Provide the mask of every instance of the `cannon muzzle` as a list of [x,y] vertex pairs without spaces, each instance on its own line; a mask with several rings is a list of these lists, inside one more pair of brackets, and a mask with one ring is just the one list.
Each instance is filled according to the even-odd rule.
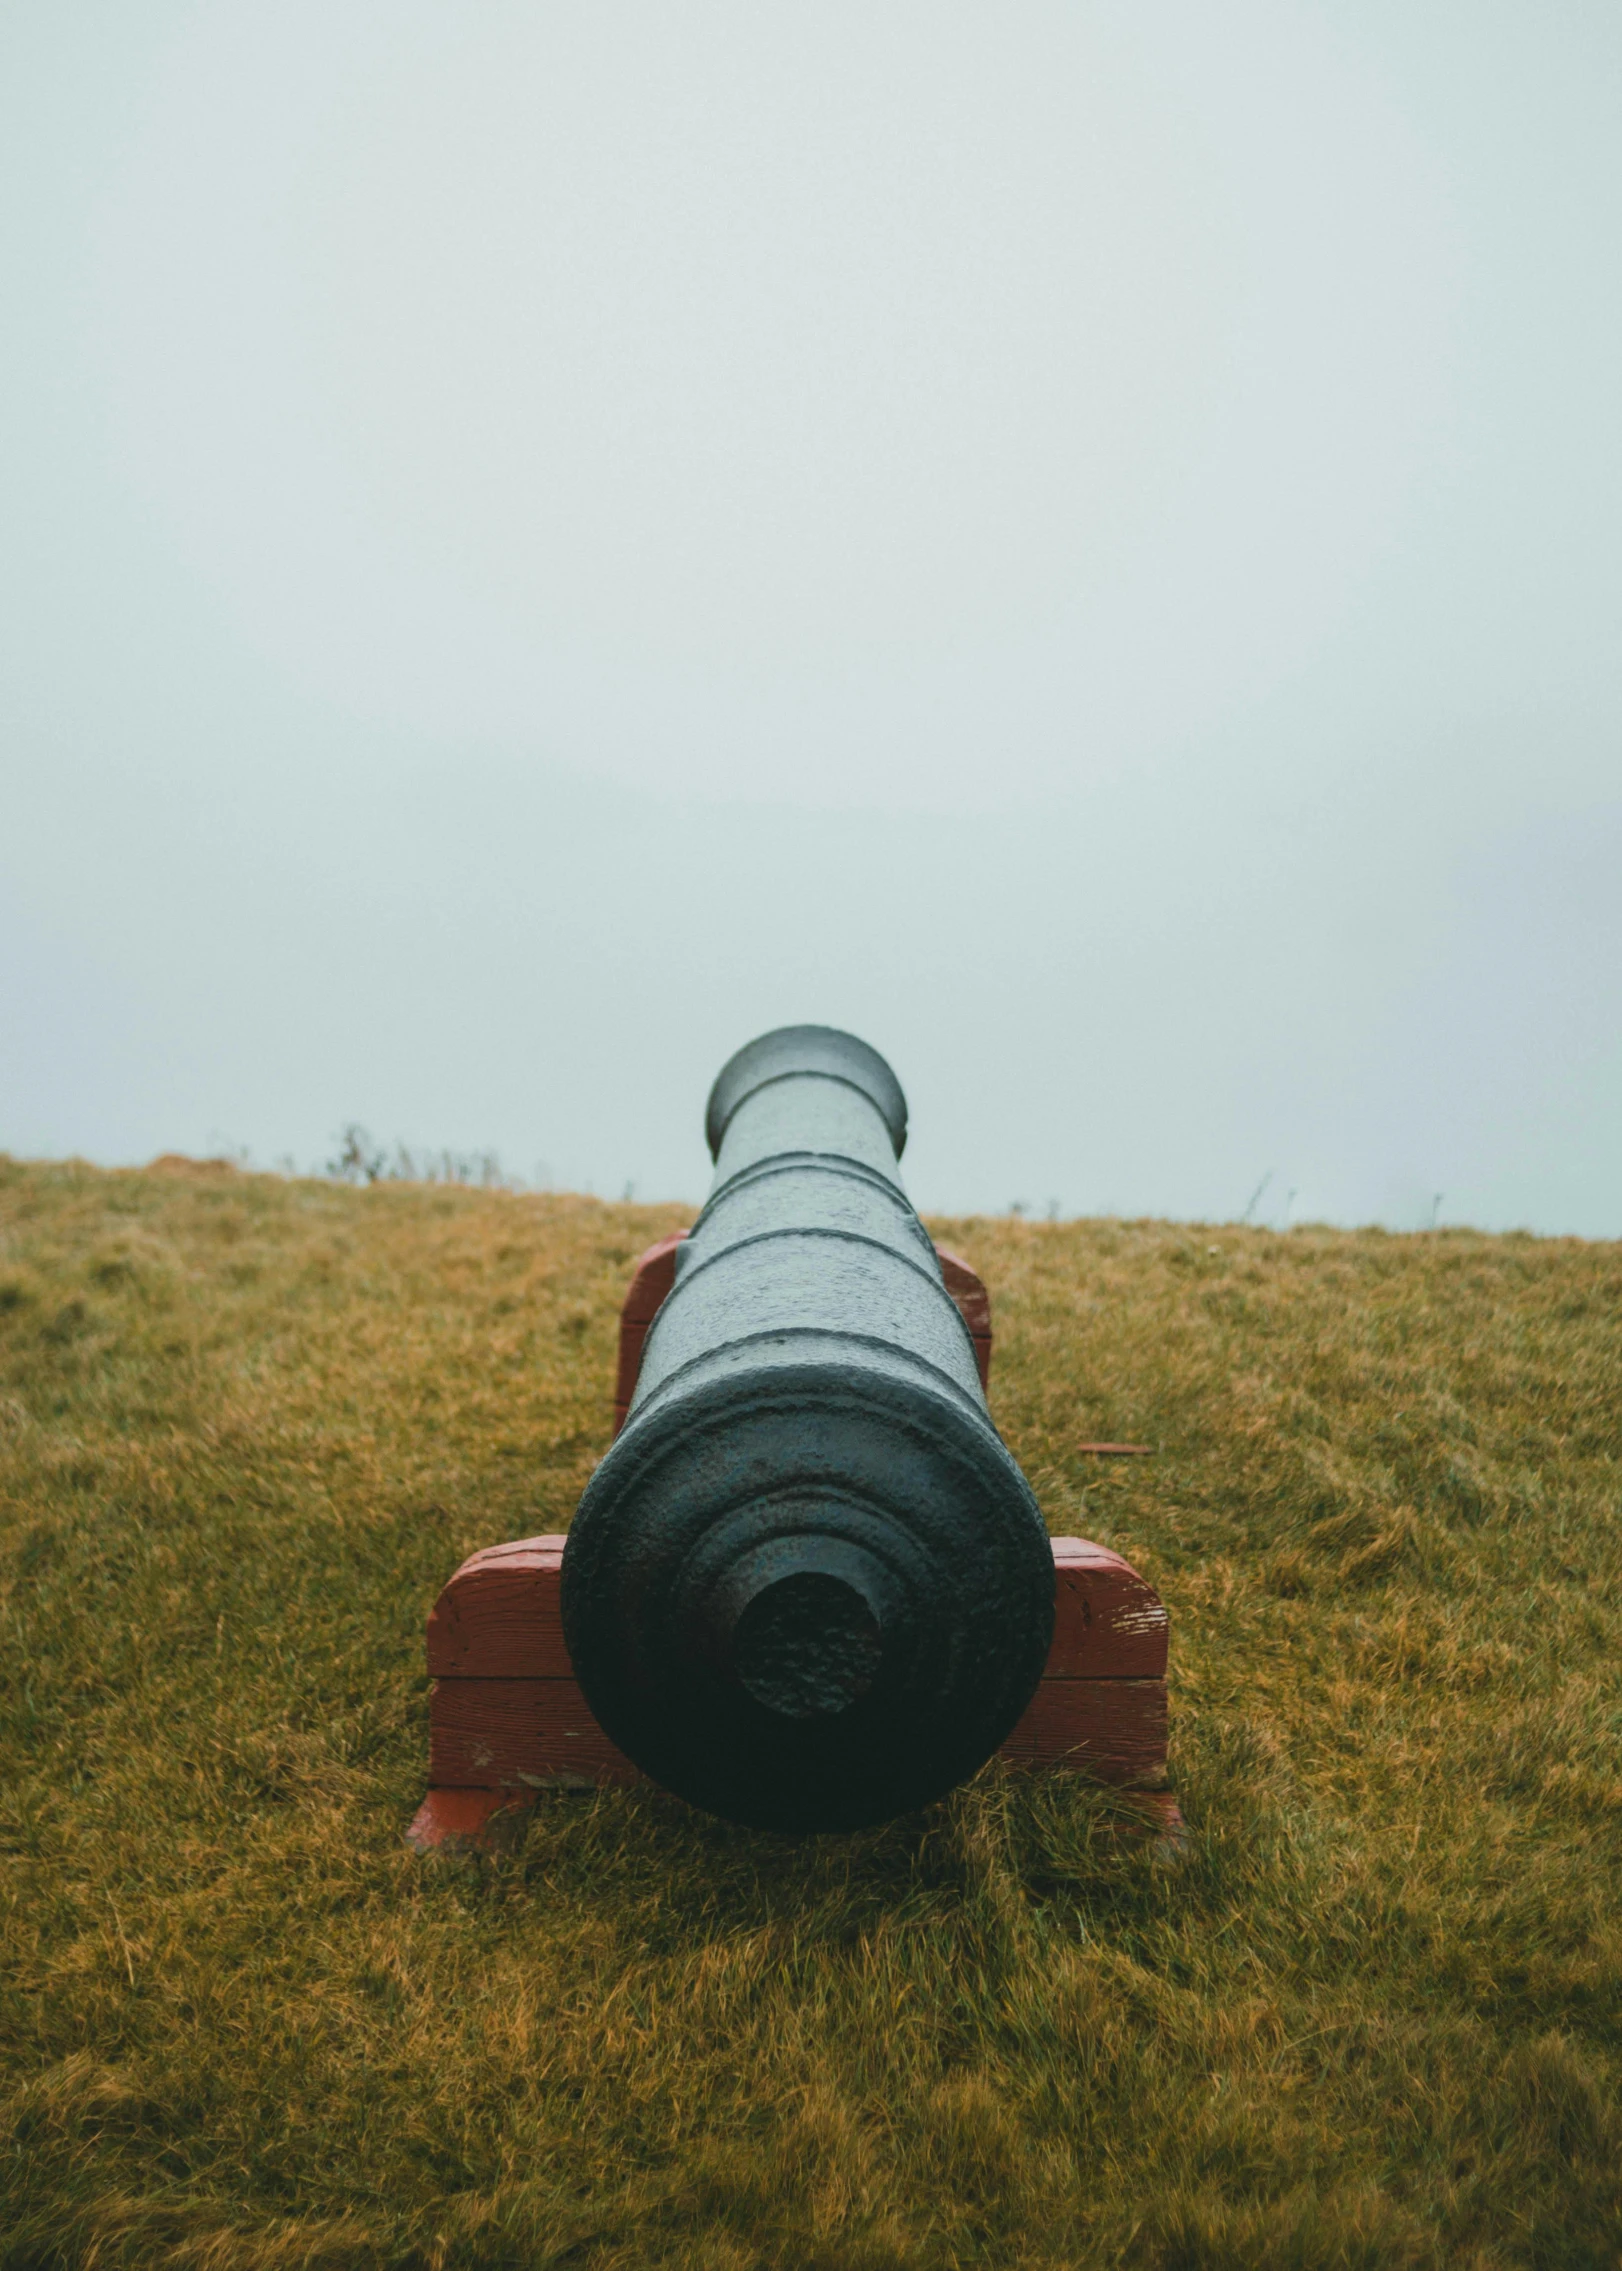
[[906,1100],[885,1059],[851,1034],[805,1025],[769,1033],[735,1054],[714,1083],[706,1119],[716,1179],[647,1338],[627,1423],[585,1489],[562,1563],[562,1620],[575,1675],[601,1727],[644,1772],[693,1803],[742,1823],[797,1832],[852,1829],[930,1802],[979,1768],[1012,1731],[1042,1675],[1053,1624],[1054,1562],[1033,1495],[990,1420],[971,1340],[897,1172],[906,1134]]

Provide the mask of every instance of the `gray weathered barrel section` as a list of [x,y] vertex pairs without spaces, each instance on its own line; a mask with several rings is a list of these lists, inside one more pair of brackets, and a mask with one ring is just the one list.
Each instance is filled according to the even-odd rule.
[[717,1177],[647,1339],[627,1423],[587,1486],[563,1557],[562,1612],[573,1665],[590,1707],[613,1740],[650,1776],[694,1803],[739,1822],[800,1832],[862,1827],[929,1802],[975,1771],[1009,1735],[1040,1679],[1052,1630],[1054,1578],[1046,1533],[1029,1487],[991,1424],[969,1335],[896,1172],[906,1133],[906,1100],[887,1063],[854,1035],[796,1026],[760,1037],[728,1061],[711,1092],[706,1126]]

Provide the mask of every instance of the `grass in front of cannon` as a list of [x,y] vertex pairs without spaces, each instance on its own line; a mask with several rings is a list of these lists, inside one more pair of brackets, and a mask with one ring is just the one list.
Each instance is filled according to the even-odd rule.
[[[449,1189],[0,1166],[0,2096],[0,2267],[76,2266],[774,2267],[1615,2265],[1622,2246],[1622,1333],[1622,1248],[1523,1238],[976,1221],[935,1226],[988,1276],[996,1305],[995,1410],[1055,1529],[1115,1544],[1157,1581],[1172,1609],[1173,1773],[1194,1834],[1180,1868],[1115,1833],[1110,1799],[1069,1781],[986,1776],[923,1817],[801,1846],[703,1819],[654,1789],[547,1799],[504,1853],[423,1864],[400,1841],[425,1777],[424,1615],[448,1570],[475,1545],[563,1526],[608,1433],[615,1315],[632,1257],[680,1211]],[[1152,1442],[1154,1459],[1103,1465],[1076,1453],[1091,1438]]]

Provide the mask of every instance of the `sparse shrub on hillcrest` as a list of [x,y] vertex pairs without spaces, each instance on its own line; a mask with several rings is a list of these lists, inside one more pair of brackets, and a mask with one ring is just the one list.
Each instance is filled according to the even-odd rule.
[[521,1180],[505,1173],[495,1150],[460,1152],[448,1148],[415,1150],[397,1141],[392,1152],[378,1143],[361,1124],[351,1122],[339,1133],[337,1153],[324,1170],[330,1179],[351,1184],[372,1185],[381,1181],[455,1185],[490,1190],[517,1190],[523,1188]]

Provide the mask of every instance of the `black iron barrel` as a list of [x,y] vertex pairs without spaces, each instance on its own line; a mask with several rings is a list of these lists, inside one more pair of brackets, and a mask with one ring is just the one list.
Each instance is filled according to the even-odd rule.
[[1030,1489],[990,1420],[968,1331],[944,1283],[933,1247],[898,1180],[907,1104],[889,1064],[861,1040],[826,1027],[774,1031],[737,1052],[714,1083],[706,1120],[716,1179],[648,1335],[628,1420],[582,1496],[562,1564],[562,1608],[567,1644],[586,1699],[608,1734],[651,1777],[695,1804],[742,1823],[797,1832],[859,1828],[930,1802],[978,1769],[1010,1733],[1040,1680],[1052,1631],[1054,1580],[1047,1535]]

